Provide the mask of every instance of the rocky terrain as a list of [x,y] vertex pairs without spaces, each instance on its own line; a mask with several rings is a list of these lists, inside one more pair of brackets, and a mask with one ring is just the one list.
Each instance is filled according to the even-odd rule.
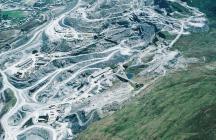
[[[166,75],[166,73],[174,69],[183,69],[187,67],[187,61],[178,50],[173,50],[172,48],[182,35],[188,35],[193,32],[199,32],[208,31],[207,19],[204,14],[196,8],[188,6],[185,2],[178,0],[142,0],[71,0],[68,5],[64,5],[62,10],[54,16],[49,13],[44,12],[44,16],[48,19],[33,27],[28,30],[22,30],[22,35],[13,37],[13,40],[3,40],[1,35],[0,58],[0,111],[1,124],[0,131],[0,139],[11,140],[35,139],[40,140],[73,139],[91,123],[121,108],[121,104],[138,94],[160,77]],[[169,38],[165,37],[169,34]]]

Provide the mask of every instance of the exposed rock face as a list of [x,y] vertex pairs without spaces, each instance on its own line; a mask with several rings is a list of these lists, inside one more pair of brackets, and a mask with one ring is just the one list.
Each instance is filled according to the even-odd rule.
[[[52,14],[46,15],[51,19],[31,32],[25,38],[21,37],[7,47],[6,51],[0,51],[0,78],[0,89],[11,89],[14,93],[17,102],[13,108],[5,114],[1,121],[5,134],[6,139],[29,139],[38,134],[38,139],[71,139],[83,130],[91,123],[99,119],[105,113],[113,112],[119,109],[121,104],[142,90],[151,82],[156,78],[163,75],[168,71],[177,67],[182,63],[183,58],[178,51],[171,51],[170,49],[175,42],[184,34],[189,34],[191,30],[203,29],[206,27],[206,20],[203,14],[196,9],[190,7],[180,1],[176,1],[177,4],[188,11],[188,14],[183,14],[171,6],[172,1],[158,0],[75,0],[70,8],[67,7],[60,15],[53,17]],[[140,76],[151,79],[143,83],[138,83],[132,78]],[[174,40],[166,40],[164,32],[173,36]],[[134,76],[129,78],[128,73]],[[14,131],[13,135],[10,131]]]

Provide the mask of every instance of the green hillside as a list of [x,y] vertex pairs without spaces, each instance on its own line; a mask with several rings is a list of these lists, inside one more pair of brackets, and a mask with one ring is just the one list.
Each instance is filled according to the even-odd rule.
[[216,17],[215,19],[216,11],[216,3],[212,0],[206,0],[202,1],[198,0],[192,0],[189,5],[197,6],[201,11],[205,12],[209,20],[210,30],[206,33],[196,33],[181,38],[174,47],[174,49],[179,49],[185,57],[196,57],[202,60],[199,64],[189,66],[188,70],[175,72],[159,79],[149,92],[141,95],[128,104],[121,110],[115,113],[111,116],[105,118],[93,124],[83,133],[77,138],[80,140],[215,140],[216,138],[216,61]]
[[16,10],[13,10],[9,11],[1,11],[0,14],[3,18],[4,16],[8,18],[21,18],[25,17],[25,15],[23,11]]

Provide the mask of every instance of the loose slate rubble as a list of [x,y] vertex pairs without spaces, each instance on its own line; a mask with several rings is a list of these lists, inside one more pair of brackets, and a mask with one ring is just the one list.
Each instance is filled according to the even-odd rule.
[[[55,17],[46,15],[51,19],[39,26],[34,30],[26,31],[28,35],[24,37],[19,37],[16,41],[1,48],[0,55],[0,93],[6,89],[11,89],[16,99],[16,103],[9,111],[5,113],[1,119],[2,128],[0,138],[11,139],[17,138],[18,140],[35,138],[44,140],[55,139],[73,139],[91,123],[99,119],[107,113],[116,111],[120,108],[122,103],[126,101],[145,87],[149,81],[145,83],[138,83],[134,81],[133,77],[141,76],[146,77],[151,76],[153,80],[158,77],[164,75],[169,70],[182,66],[184,59],[177,50],[173,51],[169,50],[178,39],[182,35],[188,34],[193,31],[207,30],[207,21],[204,14],[180,1],[173,1],[188,10],[190,14],[183,17],[179,18],[172,16],[175,12],[171,6],[172,1],[164,0],[147,0],[143,1],[131,0],[102,0],[98,1],[92,0],[76,0],[60,14]],[[167,40],[164,31],[174,36],[174,40]],[[35,3],[34,7],[39,7],[45,3]],[[177,13],[180,17],[181,13]]]

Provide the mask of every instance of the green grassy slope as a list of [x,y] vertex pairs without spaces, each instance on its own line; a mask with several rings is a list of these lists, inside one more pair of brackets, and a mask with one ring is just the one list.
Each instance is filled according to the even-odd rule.
[[209,19],[210,31],[206,33],[195,33],[189,36],[182,37],[173,48],[178,49],[187,57],[196,57],[202,59],[204,56],[206,60],[205,63],[190,66],[187,70],[170,74],[158,80],[152,89],[152,90],[145,94],[142,94],[127,105],[121,110],[115,113],[111,116],[105,118],[100,121],[93,124],[76,139],[83,140],[215,140],[216,138],[216,61],[216,18],[213,16],[216,15],[216,10],[214,10],[216,3],[212,0],[207,0],[203,1],[199,0],[192,0],[191,5],[199,7],[201,11],[205,12]]
[[1,11],[1,15],[4,16],[8,16],[8,18],[20,18],[25,17],[25,13],[24,15],[23,11],[16,10],[13,10],[9,11]]
[[187,57],[195,57],[200,59],[203,60],[205,59],[206,62],[209,62],[216,61],[216,28],[210,28],[209,32],[205,33],[197,33],[187,36],[182,37],[177,43],[174,47],[174,48],[179,50]]
[[5,11],[1,11],[0,9],[0,20],[3,20],[1,19],[6,20],[12,20],[10,21],[17,23],[21,21],[19,20],[22,20],[26,18],[27,17],[27,13],[23,11],[19,10],[15,10]]

